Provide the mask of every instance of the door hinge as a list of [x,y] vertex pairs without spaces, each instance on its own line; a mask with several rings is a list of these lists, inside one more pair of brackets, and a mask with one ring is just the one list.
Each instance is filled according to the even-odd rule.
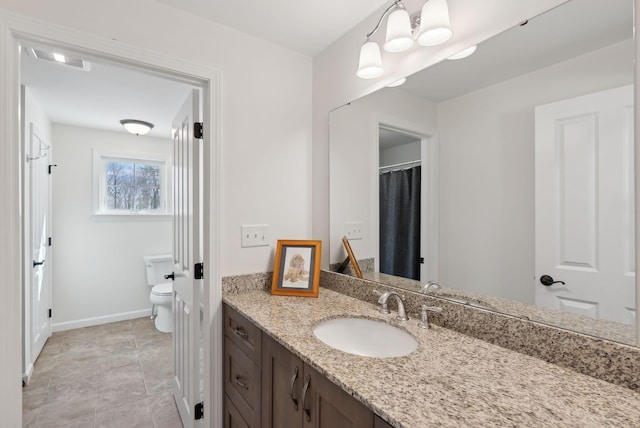
[[52,169],[53,167],[57,167],[59,165],[55,164],[49,164],[48,167],[48,173],[49,175],[52,174]]
[[48,246],[52,246],[52,237],[48,237]]
[[203,418],[204,416],[204,403],[202,402],[200,402],[195,405],[195,406],[194,412],[195,420],[199,420]]
[[204,268],[203,263],[196,263],[194,267],[194,278],[197,279],[203,279],[204,275]]
[[194,122],[194,131],[193,129],[194,138],[198,139],[202,139],[203,137],[203,123],[201,122]]
[[53,309],[49,308],[48,313],[48,317],[51,318],[52,318],[52,310]]

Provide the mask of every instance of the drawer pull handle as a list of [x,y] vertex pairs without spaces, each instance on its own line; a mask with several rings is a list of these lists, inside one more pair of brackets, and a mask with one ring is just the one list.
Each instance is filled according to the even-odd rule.
[[247,332],[243,327],[239,326],[234,329],[235,334],[246,340],[247,340],[249,336]]
[[239,376],[236,376],[235,379],[235,383],[240,387],[248,390],[248,384],[245,383],[241,381]]
[[294,385],[299,373],[299,369],[297,366],[293,375],[290,382],[290,395],[292,402],[293,400],[294,407],[297,412],[298,409],[298,402],[297,398],[294,397]]
[[310,385],[311,379],[310,375],[307,375],[305,384],[303,388],[303,391],[302,404],[304,412],[306,415],[306,419],[309,423],[311,420],[311,411],[310,409],[306,407],[306,396]]

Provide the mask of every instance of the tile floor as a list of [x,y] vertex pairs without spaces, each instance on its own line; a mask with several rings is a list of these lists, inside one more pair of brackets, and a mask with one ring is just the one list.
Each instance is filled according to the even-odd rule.
[[150,319],[146,317],[138,319],[55,333],[49,339],[35,365],[31,381],[23,390],[23,427],[52,428],[58,427],[73,428],[129,428],[138,427],[161,428],[182,428],[171,390],[172,372],[171,335],[158,332]]

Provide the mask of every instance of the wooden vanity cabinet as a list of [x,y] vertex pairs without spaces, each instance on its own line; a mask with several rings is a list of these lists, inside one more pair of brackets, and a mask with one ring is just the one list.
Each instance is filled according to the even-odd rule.
[[262,428],[296,427],[313,428],[332,428],[336,427],[369,428],[374,427],[374,416],[373,412],[297,357],[281,345],[266,335],[263,335],[262,386]]
[[225,394],[224,407],[224,428],[254,428],[260,426],[261,401],[261,357],[262,333],[255,325],[231,308],[225,305],[224,310],[224,390]]
[[382,419],[377,415],[374,415],[374,428],[393,428],[392,425],[391,425]]
[[391,427],[360,402],[308,365],[286,348],[263,332],[253,323],[225,304],[224,315],[224,428],[388,428]]

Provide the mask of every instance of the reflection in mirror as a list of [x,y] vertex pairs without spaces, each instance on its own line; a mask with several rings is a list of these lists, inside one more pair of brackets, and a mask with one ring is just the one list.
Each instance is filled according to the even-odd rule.
[[[634,345],[635,305],[633,146],[633,67],[632,0],[573,0],[480,44],[474,54],[464,59],[442,62],[410,77],[402,87],[384,89],[330,112],[330,262],[334,268],[346,257],[340,238],[356,223],[363,232],[349,240],[367,279],[518,316]],[[403,186],[383,183],[385,174],[398,177]],[[440,289],[424,287],[428,281],[438,282]],[[410,225],[408,212],[420,218]],[[411,261],[409,269],[396,266]],[[393,187],[389,198],[387,186]]]

